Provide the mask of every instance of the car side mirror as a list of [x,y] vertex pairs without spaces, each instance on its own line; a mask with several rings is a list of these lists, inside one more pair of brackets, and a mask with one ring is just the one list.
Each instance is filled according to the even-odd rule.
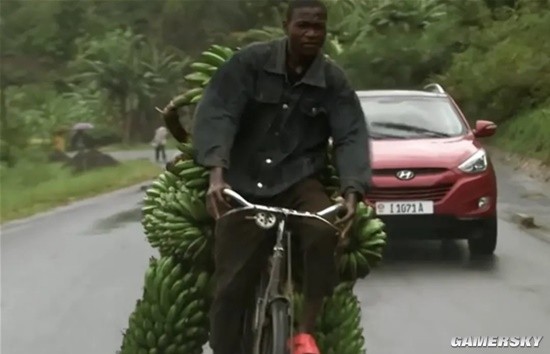
[[477,121],[476,122],[476,126],[473,132],[476,137],[480,138],[493,136],[496,132],[497,126],[494,122],[485,120],[479,120]]

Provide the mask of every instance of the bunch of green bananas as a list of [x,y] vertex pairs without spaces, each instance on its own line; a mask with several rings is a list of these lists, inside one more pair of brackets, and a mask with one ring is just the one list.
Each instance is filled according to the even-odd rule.
[[186,81],[195,87],[188,90],[184,93],[176,97],[172,100],[175,106],[178,107],[195,104],[199,102],[202,97],[203,89],[210,81],[215,72],[217,71],[220,66],[233,56],[234,52],[231,48],[218,45],[213,45],[208,49],[200,54],[200,60],[189,65],[194,71],[185,76]]
[[382,259],[384,249],[386,244],[387,236],[384,230],[385,224],[378,218],[376,218],[373,208],[360,201],[358,205],[357,212],[349,233],[349,241],[339,259],[340,278],[345,281],[354,281],[361,278],[365,278],[370,272],[372,268],[376,267]]
[[202,167],[196,165],[192,159],[183,156],[190,148],[188,144],[181,144],[182,156],[158,177],[146,191],[142,208],[142,223],[147,239],[152,246],[158,249],[162,256],[176,256],[179,260],[198,265],[202,265],[209,269],[213,268],[210,249],[212,245],[213,226],[213,219],[207,214],[204,198],[208,184],[208,172]]
[[[339,260],[339,264],[340,276],[343,281],[354,281],[360,278],[365,278],[370,272],[373,267],[377,266],[382,259],[383,250],[386,244],[387,235],[384,230],[385,225],[380,219],[376,217],[374,209],[361,201],[358,206],[357,212],[348,236],[349,242]],[[339,194],[340,183],[337,171],[333,164],[333,152],[331,146],[327,150],[327,163],[325,168],[321,174],[321,179],[327,192],[333,197]]]
[[[362,354],[366,353],[365,347],[365,341],[361,324],[361,307],[359,302],[353,291],[354,282],[341,282],[335,289],[332,296],[324,301],[322,312],[318,319],[316,324],[315,337],[321,353],[332,354]],[[302,312],[304,298],[302,294],[296,294],[294,298],[294,313],[298,314]]]
[[207,342],[209,325],[208,316],[210,277],[207,272],[194,270],[185,273],[183,266],[173,257],[163,257],[159,259],[151,258],[150,263],[145,275],[145,284],[143,293],[129,319],[129,326],[124,333],[120,354],[163,354],[180,353],[184,354],[201,353],[203,345]]
[[331,354],[362,354],[366,353],[365,347],[365,341],[361,324],[361,306],[359,301],[353,291],[353,283],[343,283],[336,288],[332,297],[325,301],[322,315],[318,324],[317,339],[322,353]]

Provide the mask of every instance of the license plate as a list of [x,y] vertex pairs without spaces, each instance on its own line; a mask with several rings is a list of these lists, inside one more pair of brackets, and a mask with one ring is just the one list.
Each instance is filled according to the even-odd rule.
[[417,215],[434,214],[434,208],[433,201],[390,201],[386,202],[375,202],[376,211],[378,215]]

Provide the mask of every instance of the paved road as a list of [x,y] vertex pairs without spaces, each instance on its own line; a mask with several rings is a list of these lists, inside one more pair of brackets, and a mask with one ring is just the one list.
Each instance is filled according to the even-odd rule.
[[[390,247],[384,265],[357,286],[357,293],[363,304],[363,323],[370,353],[393,354],[413,353],[434,354],[451,353],[450,340],[455,336],[510,335],[548,335],[550,331],[550,237],[545,229],[527,233],[508,221],[510,211],[531,211],[539,215],[550,215],[550,194],[547,186],[515,174],[512,169],[499,165],[501,195],[499,232],[500,238],[496,256],[491,260],[470,260],[463,241],[442,246],[439,242],[401,243]],[[141,292],[148,256],[157,254],[146,243],[139,222],[139,202],[142,196],[138,186],[92,199],[37,217],[4,227],[1,235],[2,317],[2,354],[89,354],[114,353],[119,348],[122,328],[126,326],[128,316]],[[550,337],[546,336],[538,353],[550,353]],[[521,353],[529,351],[510,349],[505,352]],[[451,352],[486,352],[455,349]]]

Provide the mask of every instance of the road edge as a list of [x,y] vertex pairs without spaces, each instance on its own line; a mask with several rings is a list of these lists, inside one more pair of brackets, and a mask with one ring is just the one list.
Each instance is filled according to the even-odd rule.
[[60,212],[68,211],[100,201],[108,197],[124,195],[132,192],[141,191],[141,187],[149,184],[153,179],[147,180],[122,188],[101,193],[93,196],[78,200],[62,206],[55,207],[46,211],[37,213],[31,216],[19,219],[9,221],[0,225],[0,231],[7,231],[10,229],[15,228],[23,224],[45,218],[55,213]]

